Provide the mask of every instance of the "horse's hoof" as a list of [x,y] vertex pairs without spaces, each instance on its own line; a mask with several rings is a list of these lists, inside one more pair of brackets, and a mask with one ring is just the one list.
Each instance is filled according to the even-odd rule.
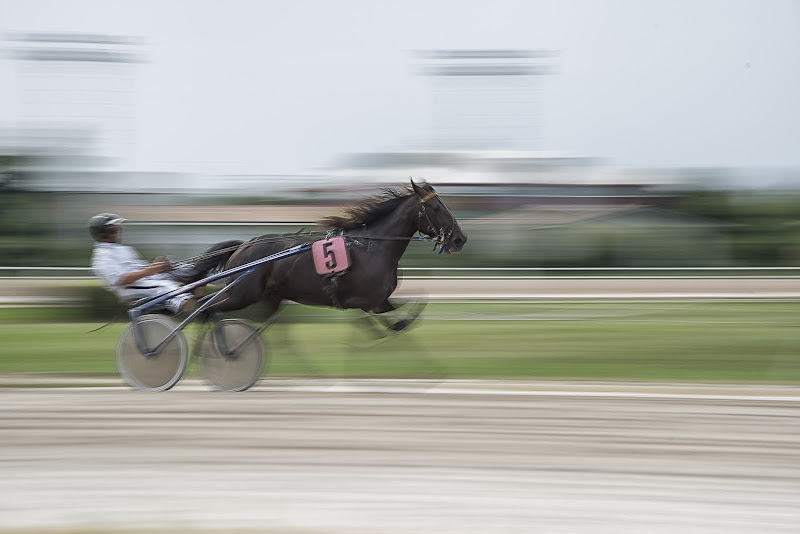
[[395,331],[401,331],[403,330],[410,325],[411,321],[407,320],[401,320],[397,322],[390,325],[389,324],[389,329]]

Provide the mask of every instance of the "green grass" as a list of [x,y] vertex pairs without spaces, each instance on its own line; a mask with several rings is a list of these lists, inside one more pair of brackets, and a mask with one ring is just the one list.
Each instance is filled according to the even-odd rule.
[[[379,341],[362,314],[288,305],[279,322],[271,326],[262,337],[269,348],[268,374],[281,376],[336,377],[507,378],[558,379],[780,382],[800,382],[800,320],[797,316],[799,303],[745,301],[741,302],[633,302],[490,304],[431,304],[411,331]],[[0,374],[29,373],[66,376],[116,376],[114,357],[116,341],[125,325],[118,323],[91,334],[87,332],[103,323],[64,322],[61,314],[27,310],[23,315],[0,314]],[[187,332],[191,342],[199,332],[199,325],[192,325]]]

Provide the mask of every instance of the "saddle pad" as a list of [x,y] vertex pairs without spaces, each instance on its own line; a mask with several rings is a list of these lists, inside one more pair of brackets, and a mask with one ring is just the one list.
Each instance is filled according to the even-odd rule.
[[318,274],[323,275],[327,275],[344,271],[350,266],[350,261],[349,254],[344,237],[340,236],[337,236],[327,239],[315,241],[312,245],[312,250],[315,268]]

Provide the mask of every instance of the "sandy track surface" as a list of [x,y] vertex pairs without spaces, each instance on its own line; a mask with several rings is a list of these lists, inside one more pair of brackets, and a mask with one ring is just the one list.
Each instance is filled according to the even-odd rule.
[[796,388],[762,387],[470,382],[294,382],[265,380],[246,393],[211,392],[188,381],[165,393],[141,393],[118,387],[76,388],[0,388],[0,530],[62,531],[159,529],[171,532],[206,530],[221,532],[444,533],[792,533],[800,531],[800,394]]

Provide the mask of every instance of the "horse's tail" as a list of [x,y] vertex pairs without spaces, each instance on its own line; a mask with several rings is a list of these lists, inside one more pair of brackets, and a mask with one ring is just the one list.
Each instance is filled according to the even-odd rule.
[[194,259],[194,261],[189,260],[190,264],[190,268],[172,272],[174,276],[184,283],[191,283],[207,277],[217,272],[222,271],[230,258],[244,241],[236,240],[229,240],[215,244]]

